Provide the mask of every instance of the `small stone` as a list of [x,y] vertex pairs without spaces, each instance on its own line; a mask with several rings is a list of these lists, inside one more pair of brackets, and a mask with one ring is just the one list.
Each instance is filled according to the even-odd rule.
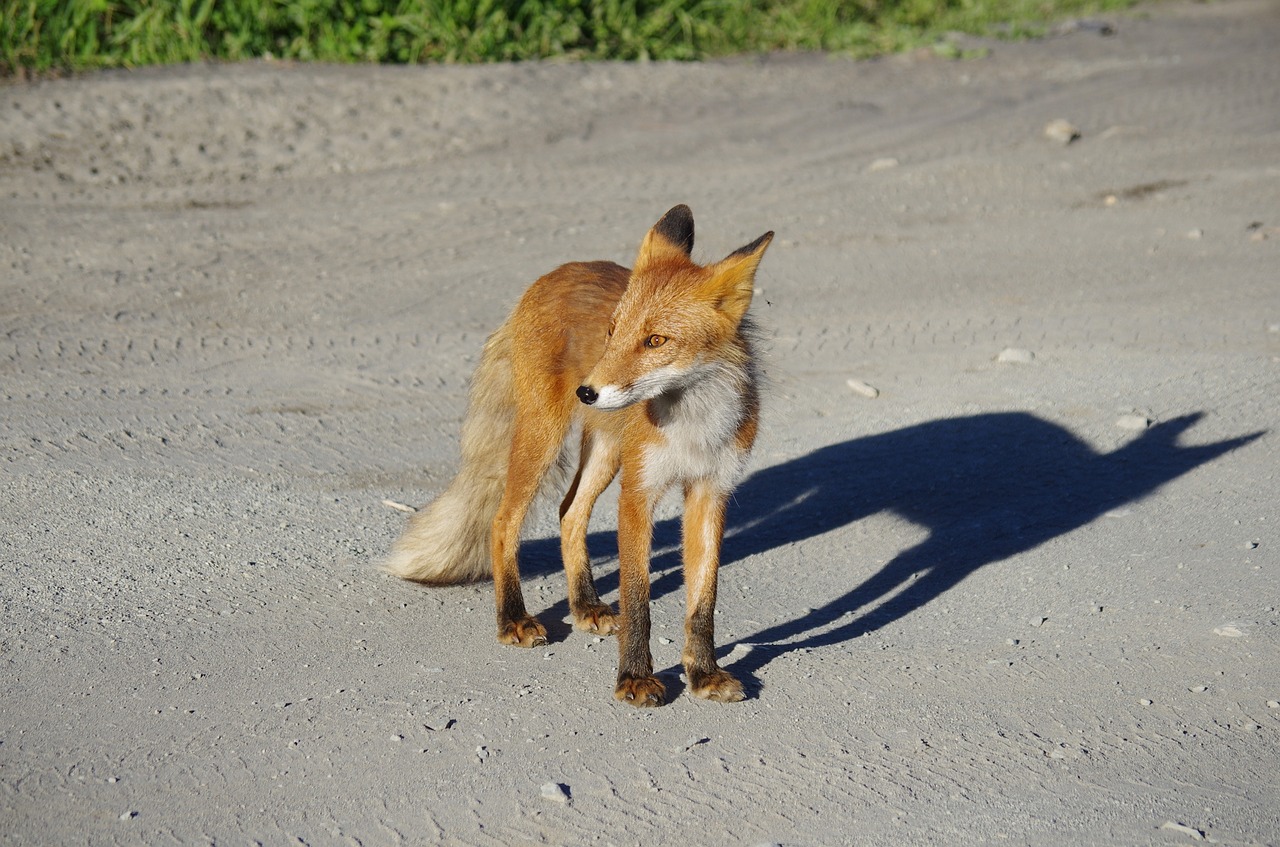
[[673,641],[671,638],[663,636],[658,638],[659,643],[665,645],[669,645],[673,643]]
[[1161,829],[1173,831],[1186,836],[1195,841],[1201,841],[1205,840],[1205,833],[1192,827],[1172,821],[1166,821],[1161,827]]
[[1225,637],[1241,637],[1245,634],[1236,624],[1225,624],[1214,628],[1214,634]]
[[1116,422],[1116,426],[1123,429],[1134,431],[1138,431],[1145,430],[1151,425],[1152,421],[1144,415],[1134,413],[1121,416]]
[[870,399],[874,399],[878,397],[880,392],[877,388],[861,380],[851,378],[846,381],[847,386],[856,393]]
[[130,820],[138,816],[139,813],[135,810],[129,810],[124,812],[119,815],[119,820],[125,821],[126,820]]
[[546,799],[566,805],[570,802],[570,797],[568,786],[554,782],[547,782],[542,785],[540,789],[541,796]]
[[1035,357],[1033,352],[1025,349],[1009,347],[1001,351],[996,358],[996,361],[1001,363],[1022,364],[1027,364],[1033,361]]
[[1109,207],[1114,206],[1118,204],[1118,197],[1114,194],[1108,194],[1103,198],[1104,205]]
[[1037,617],[1039,618],[1034,618],[1030,621],[1030,625],[1037,628],[1041,626],[1048,621],[1048,617]]
[[1195,228],[1185,232],[1185,237],[1190,240],[1200,240],[1204,234],[1203,230],[1199,228]]
[[1147,698],[1143,698],[1139,700],[1139,704],[1143,706],[1148,706],[1152,705],[1153,701]]
[[1043,132],[1046,138],[1064,145],[1068,145],[1082,137],[1079,129],[1065,119],[1056,119],[1045,125]]
[[490,757],[491,753],[484,745],[476,747],[475,754],[478,759],[482,761]]
[[1280,701],[1274,700],[1267,700],[1266,703],[1267,707],[1273,709],[1280,709]]
[[1207,691],[1209,687],[1203,685],[1193,687],[1189,690],[1194,693],[1203,693]]
[[894,157],[884,157],[876,159],[868,165],[867,172],[880,172],[898,167],[900,163],[898,159]]

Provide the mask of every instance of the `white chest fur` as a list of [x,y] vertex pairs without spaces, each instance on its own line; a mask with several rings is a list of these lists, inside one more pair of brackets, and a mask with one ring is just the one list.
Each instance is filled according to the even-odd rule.
[[738,370],[723,366],[705,366],[705,371],[686,388],[659,396],[650,402],[652,415],[662,437],[645,449],[642,478],[645,488],[656,495],[673,485],[700,479],[709,481],[719,490],[727,492],[733,488],[744,470],[748,453],[736,443],[736,437],[745,417],[750,376]]

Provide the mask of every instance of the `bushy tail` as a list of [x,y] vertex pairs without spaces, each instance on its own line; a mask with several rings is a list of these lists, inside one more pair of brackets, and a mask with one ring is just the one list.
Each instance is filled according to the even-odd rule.
[[509,452],[516,422],[509,324],[504,324],[486,342],[480,363],[472,379],[468,409],[461,436],[461,466],[451,485],[423,510],[413,515],[382,567],[384,571],[407,580],[437,585],[471,582],[491,578],[490,529],[504,492]]

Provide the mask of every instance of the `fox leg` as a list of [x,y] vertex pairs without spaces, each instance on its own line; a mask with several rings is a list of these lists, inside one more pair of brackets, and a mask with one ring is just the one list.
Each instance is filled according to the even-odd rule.
[[518,417],[510,453],[505,490],[491,529],[491,546],[499,642],[516,646],[533,647],[547,643],[545,626],[527,612],[522,595],[517,557],[521,529],[541,482],[557,456],[563,435],[555,432],[555,426],[527,426]]
[[665,702],[665,687],[654,675],[649,643],[650,633],[650,587],[649,564],[652,530],[652,512],[654,501],[632,476],[631,469],[624,469],[623,484],[620,496],[618,525],[620,589],[619,665],[615,696],[620,701],[643,707],[660,706]]
[[586,541],[589,519],[595,502],[616,475],[620,460],[616,443],[599,434],[584,431],[579,468],[572,485],[561,506],[561,550],[568,583],[569,606],[576,628],[604,635],[611,634],[617,629],[617,618],[609,606],[601,602],[593,582]]
[[727,494],[716,490],[704,481],[695,481],[686,485],[683,535],[684,571],[687,598],[686,637],[682,659],[691,692],[701,698],[725,702],[740,701],[745,697],[741,682],[716,664],[714,648],[714,612],[717,596],[719,554],[723,531]]

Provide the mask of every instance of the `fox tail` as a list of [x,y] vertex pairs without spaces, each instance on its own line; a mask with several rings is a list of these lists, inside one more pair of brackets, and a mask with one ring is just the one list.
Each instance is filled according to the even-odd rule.
[[423,510],[415,514],[380,568],[396,577],[432,585],[447,585],[491,579],[490,531],[504,492],[509,453],[515,427],[515,400],[511,353],[512,342],[509,324],[502,325],[486,342],[480,364],[472,378],[467,415],[462,428],[460,470],[447,489]]

